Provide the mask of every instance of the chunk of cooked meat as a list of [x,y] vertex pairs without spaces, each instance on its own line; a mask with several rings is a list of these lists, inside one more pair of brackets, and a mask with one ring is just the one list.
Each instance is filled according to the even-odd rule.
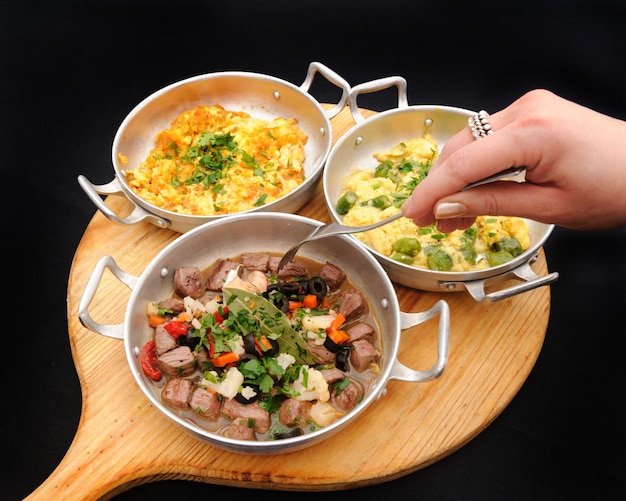
[[330,391],[331,395],[330,400],[339,410],[348,411],[355,407],[362,399],[364,394],[364,389],[352,379],[349,384],[339,391],[336,391],[331,385]]
[[366,299],[360,291],[354,287],[352,287],[340,293],[336,302],[336,310],[344,315],[346,323],[367,311],[366,310]]
[[240,264],[229,259],[223,259],[218,261],[211,271],[206,283],[206,289],[212,291],[220,291],[222,288],[227,275],[231,270],[236,269]]
[[245,418],[236,418],[232,420],[231,424],[224,432],[224,436],[235,439],[244,440],[255,440],[256,438],[254,428],[249,420]]
[[264,273],[268,271],[269,267],[269,261],[270,255],[266,253],[245,253],[241,255],[242,263],[245,269],[249,271],[254,271],[252,270],[260,271]]
[[187,410],[189,406],[188,402],[191,397],[193,389],[193,383],[187,379],[175,377],[168,380],[164,388],[163,388],[161,397],[163,402],[172,407],[181,410]]
[[189,296],[195,299],[197,299],[203,296],[205,292],[205,280],[200,269],[196,267],[185,266],[181,266],[176,268],[174,276],[174,287],[176,293],[183,297]]
[[184,302],[182,299],[175,297],[170,297],[163,300],[158,303],[158,309],[168,310],[172,312],[172,315],[177,315],[186,309],[185,308]]
[[181,346],[157,356],[156,366],[162,373],[168,377],[183,377],[191,375],[196,370],[196,359],[190,348],[187,346]]
[[375,336],[375,331],[373,327],[368,324],[363,322],[359,322],[350,326],[346,329],[346,333],[350,336],[350,342],[353,343],[358,340],[363,339],[372,342]]
[[379,354],[375,347],[365,340],[359,340],[352,343],[353,349],[350,354],[350,363],[353,368],[359,372],[363,371],[369,367],[372,362],[378,362]]
[[334,364],[336,360],[336,354],[329,351],[324,345],[320,345],[316,344],[313,340],[308,340],[307,345],[310,352],[317,358],[320,363]]
[[220,416],[222,403],[217,393],[206,389],[197,387],[193,392],[189,401],[189,406],[193,412],[202,417],[214,422],[218,420]]
[[177,343],[175,338],[167,332],[163,324],[156,326],[154,336],[155,347],[157,355],[161,355],[177,347]]
[[270,256],[269,261],[269,270],[272,275],[276,275],[281,279],[304,277],[308,276],[308,272],[306,266],[302,262],[296,261],[292,261],[288,263],[278,272],[278,267],[281,257],[275,256]]
[[299,401],[291,398],[284,401],[281,405],[279,411],[279,416],[281,423],[288,427],[301,426],[306,424],[309,419],[311,408],[313,404],[309,401]]
[[261,433],[265,433],[269,430],[270,424],[270,413],[260,407],[258,401],[248,404],[242,404],[233,398],[224,401],[222,408],[223,415],[231,419],[242,418],[247,420],[253,425],[254,431]]
[[319,276],[324,279],[324,280],[331,291],[338,290],[346,279],[346,275],[342,269],[331,263],[327,261],[321,269],[319,273]]
[[345,373],[335,367],[326,368],[322,367],[318,369],[326,381],[330,384],[337,381],[344,379],[346,377]]

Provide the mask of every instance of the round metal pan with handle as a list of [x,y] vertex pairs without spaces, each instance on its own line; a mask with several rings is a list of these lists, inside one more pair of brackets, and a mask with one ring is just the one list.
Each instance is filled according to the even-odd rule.
[[[202,224],[223,216],[208,216],[181,214],[158,207],[139,196],[127,183],[125,171],[139,167],[154,147],[156,134],[170,127],[172,120],[180,114],[199,105],[221,104],[225,109],[245,112],[256,118],[270,121],[279,117],[297,119],[299,126],[308,137],[304,163],[305,179],[297,188],[281,198],[265,205],[251,209],[245,212],[270,211],[295,212],[309,199],[317,185],[332,144],[332,133],[330,120],[345,107],[350,86],[342,77],[326,66],[318,62],[314,62],[309,65],[305,81],[299,86],[268,75],[246,72],[219,72],[201,75],[174,83],[152,94],[137,105],[122,122],[114,138],[112,149],[112,160],[115,176],[111,182],[101,185],[95,185],[82,175],[78,177],[79,184],[100,211],[112,222],[122,224],[133,224],[144,220],[162,228],[167,228],[182,233]],[[336,105],[326,110],[308,93],[318,73],[340,89],[342,94]],[[133,209],[129,216],[123,217],[110,209],[100,195],[121,195],[132,203]],[[121,164],[120,153],[127,157],[127,162]]]
[[[323,185],[325,199],[331,218],[340,223],[343,217],[336,211],[336,202],[340,198],[343,181],[354,169],[374,169],[377,164],[374,153],[387,151],[404,141],[423,136],[427,128],[441,149],[449,138],[468,125],[468,120],[475,112],[461,108],[439,105],[408,105],[406,80],[401,77],[388,77],[354,86],[349,92],[348,103],[356,125],[345,133],[331,150],[323,174]],[[466,291],[476,300],[488,302],[502,299],[549,284],[558,278],[558,273],[552,273],[541,277],[534,273],[530,265],[536,260],[537,254],[551,233],[554,226],[526,219],[531,240],[529,248],[509,262],[485,269],[465,272],[437,271],[419,268],[398,262],[368,247],[394,282],[417,289],[443,292]],[[359,95],[394,87],[398,89],[398,107],[366,118],[361,112],[357,103]],[[485,290],[513,278],[517,283],[501,290]]]
[[[123,272],[111,256],[103,256],[97,263],[87,283],[79,304],[78,315],[82,325],[94,332],[123,340],[128,365],[140,389],[158,410],[193,435],[214,445],[233,451],[257,454],[281,453],[301,449],[326,439],[355,420],[370,404],[385,395],[387,382],[393,379],[409,382],[425,382],[434,380],[442,375],[448,359],[450,314],[447,302],[439,299],[425,312],[409,313],[401,312],[393,285],[380,265],[368,251],[354,240],[345,236],[330,237],[304,246],[301,256],[323,263],[328,261],[341,268],[366,297],[379,326],[383,350],[379,373],[370,389],[356,407],[328,426],[307,434],[279,440],[253,441],[235,439],[207,430],[164,404],[155,385],[142,371],[140,360],[140,349],[153,336],[146,317],[146,305],[157,298],[170,297],[173,293],[173,274],[177,266],[196,266],[204,270],[219,259],[238,256],[243,252],[267,252],[284,253],[295,240],[305,237],[322,222],[292,214],[262,212],[251,214],[240,214],[210,222],[185,233],[165,247],[148,265],[139,277]],[[132,290],[122,324],[102,324],[91,317],[89,307],[96,294],[104,273],[107,269]],[[436,334],[436,355],[431,366],[422,370],[415,370],[404,365],[398,360],[402,332],[418,325],[421,332]],[[428,326],[422,324],[437,318],[439,323]]]

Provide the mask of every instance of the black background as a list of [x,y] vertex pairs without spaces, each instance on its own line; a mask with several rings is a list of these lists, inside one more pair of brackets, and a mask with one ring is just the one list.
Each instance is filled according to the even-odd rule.
[[[320,61],[354,84],[390,75],[403,75],[409,83],[409,104],[443,104],[495,112],[531,88],[542,87],[610,115],[626,120],[626,3],[621,0],[486,2],[453,3],[439,0],[331,1],[167,1],[105,0],[87,2],[0,2],[0,156],[4,215],[5,296],[3,340],[5,351],[1,432],[2,460],[0,491],[4,500],[18,500],[28,495],[50,475],[66,453],[78,425],[82,398],[68,339],[66,311],[68,276],[75,249],[96,209],[75,181],[80,173],[97,185],[112,181],[111,144],[120,122],[139,101],[165,85],[202,73],[239,70],[270,74],[295,84],[303,83],[309,62]],[[626,490],[626,369],[625,357],[626,229],[584,233],[556,228],[545,247],[549,268],[561,274],[552,288],[552,308],[545,344],[531,375],[512,402],[492,424],[467,445],[443,460],[398,480],[350,492],[372,498],[443,500],[476,499],[622,499]],[[187,481],[165,481],[132,488],[115,499],[251,496],[258,492]],[[346,493],[307,493],[271,492],[273,499],[345,499]],[[382,112],[395,104],[384,91],[362,105]],[[315,84],[311,91],[320,102],[335,100],[334,89]],[[328,459],[341,467],[341,457]]]

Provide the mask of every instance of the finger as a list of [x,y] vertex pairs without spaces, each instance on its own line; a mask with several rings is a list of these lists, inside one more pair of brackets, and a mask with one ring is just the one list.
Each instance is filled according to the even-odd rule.
[[[451,137],[444,143],[441,146],[441,150],[437,162],[443,162],[452,154],[458,150],[470,144],[474,143],[477,139],[472,134],[469,125]],[[504,110],[490,115],[488,119],[493,131],[500,130],[511,123],[513,119],[513,117],[509,108],[505,108]]]
[[473,217],[469,217],[467,218],[443,219],[437,220],[437,229],[442,233],[450,233],[456,230],[464,230],[470,227],[477,219]]
[[469,184],[490,176],[510,167],[529,167],[535,160],[517,155],[524,155],[525,150],[519,148],[520,140],[518,129],[512,125],[506,125],[491,135],[465,145],[442,159],[438,160],[437,168],[430,171],[428,175],[415,189],[411,196],[403,206],[404,215],[420,224],[435,218],[433,211],[435,203],[455,193],[459,192]]
[[543,222],[550,221],[558,213],[565,209],[561,206],[558,189],[548,186],[542,186],[524,182],[508,181],[503,181],[453,194],[438,201],[434,210],[434,215],[440,226],[446,219],[452,222],[444,224],[446,228],[461,224],[469,218],[474,218],[482,215],[523,217]]

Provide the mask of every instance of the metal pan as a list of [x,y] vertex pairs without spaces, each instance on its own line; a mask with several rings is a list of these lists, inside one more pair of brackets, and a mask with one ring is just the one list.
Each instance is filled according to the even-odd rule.
[[[312,243],[301,250],[301,255],[321,262],[330,261],[343,269],[351,280],[366,296],[379,325],[383,349],[380,374],[371,389],[354,409],[330,425],[315,432],[282,440],[260,441],[237,440],[210,432],[164,405],[154,385],[142,371],[139,358],[139,350],[153,336],[146,318],[146,304],[156,298],[167,297],[173,293],[173,275],[176,267],[184,264],[205,269],[220,258],[239,255],[243,252],[273,252],[284,253],[290,246],[293,240],[302,238],[323,223],[297,215],[265,212],[261,213],[235,215],[217,220],[191,230],[180,236],[161,251],[137,278],[120,269],[111,256],[102,256],[91,274],[79,304],[78,315],[82,325],[99,334],[123,339],[129,367],[140,389],[157,409],[194,436],[227,450],[255,454],[281,453],[305,448],[326,439],[355,420],[373,402],[384,395],[388,381],[425,382],[438,378],[444,370],[448,356],[450,312],[446,302],[440,299],[428,311],[416,313],[402,313],[393,286],[382,268],[369,252],[354,240],[344,236],[333,237]],[[437,358],[432,367],[424,371],[411,369],[399,362],[398,357],[402,331],[423,323],[438,316]],[[89,314],[89,308],[106,269],[110,269],[117,278],[132,290],[123,323],[114,325],[97,323]]]
[[[154,146],[157,133],[169,127],[173,119],[184,111],[202,104],[206,105],[221,104],[224,108],[245,112],[260,119],[271,120],[279,117],[296,118],[300,127],[309,137],[305,149],[305,181],[294,190],[277,201],[245,212],[272,211],[295,212],[309,199],[317,185],[332,144],[332,133],[330,120],[346,106],[349,84],[333,70],[318,62],[313,62],[309,66],[305,80],[299,87],[283,80],[268,75],[245,72],[221,72],[201,75],[174,83],[152,94],[137,105],[122,122],[114,138],[112,149],[112,160],[115,176],[111,182],[103,185],[93,185],[83,174],[78,177],[79,184],[101,212],[112,222],[122,224],[133,224],[144,220],[162,228],[167,228],[182,233],[207,222],[225,216],[209,216],[185,215],[162,209],[144,200],[131,189],[126,180],[125,171],[140,166]],[[337,104],[327,111],[308,92],[318,72],[343,92]],[[100,195],[119,194],[132,202],[133,210],[129,216],[123,217],[113,212],[104,202]],[[122,165],[118,156],[122,152],[129,160]]]
[[[441,149],[451,136],[467,126],[467,119],[476,112],[456,107],[436,105],[409,106],[406,93],[407,83],[403,77],[388,77],[355,86],[349,92],[348,103],[356,125],[340,138],[332,149],[327,160],[323,175],[323,187],[326,204],[332,219],[338,222],[342,219],[334,207],[340,195],[343,179],[357,167],[361,169],[375,168],[377,161],[373,158],[374,153],[389,150],[401,142],[424,134],[426,127]],[[497,301],[550,283],[558,278],[558,273],[551,273],[542,277],[536,275],[530,266],[536,259],[539,250],[552,232],[554,226],[526,219],[530,232],[530,245],[527,250],[509,262],[488,269],[468,272],[441,272],[417,268],[397,262],[371,249],[370,250],[394,282],[417,289],[442,292],[467,291],[478,301]],[[361,112],[357,103],[359,95],[388,88],[394,86],[398,89],[398,107],[367,118]],[[522,281],[508,288],[487,293],[485,289],[511,279]]]

